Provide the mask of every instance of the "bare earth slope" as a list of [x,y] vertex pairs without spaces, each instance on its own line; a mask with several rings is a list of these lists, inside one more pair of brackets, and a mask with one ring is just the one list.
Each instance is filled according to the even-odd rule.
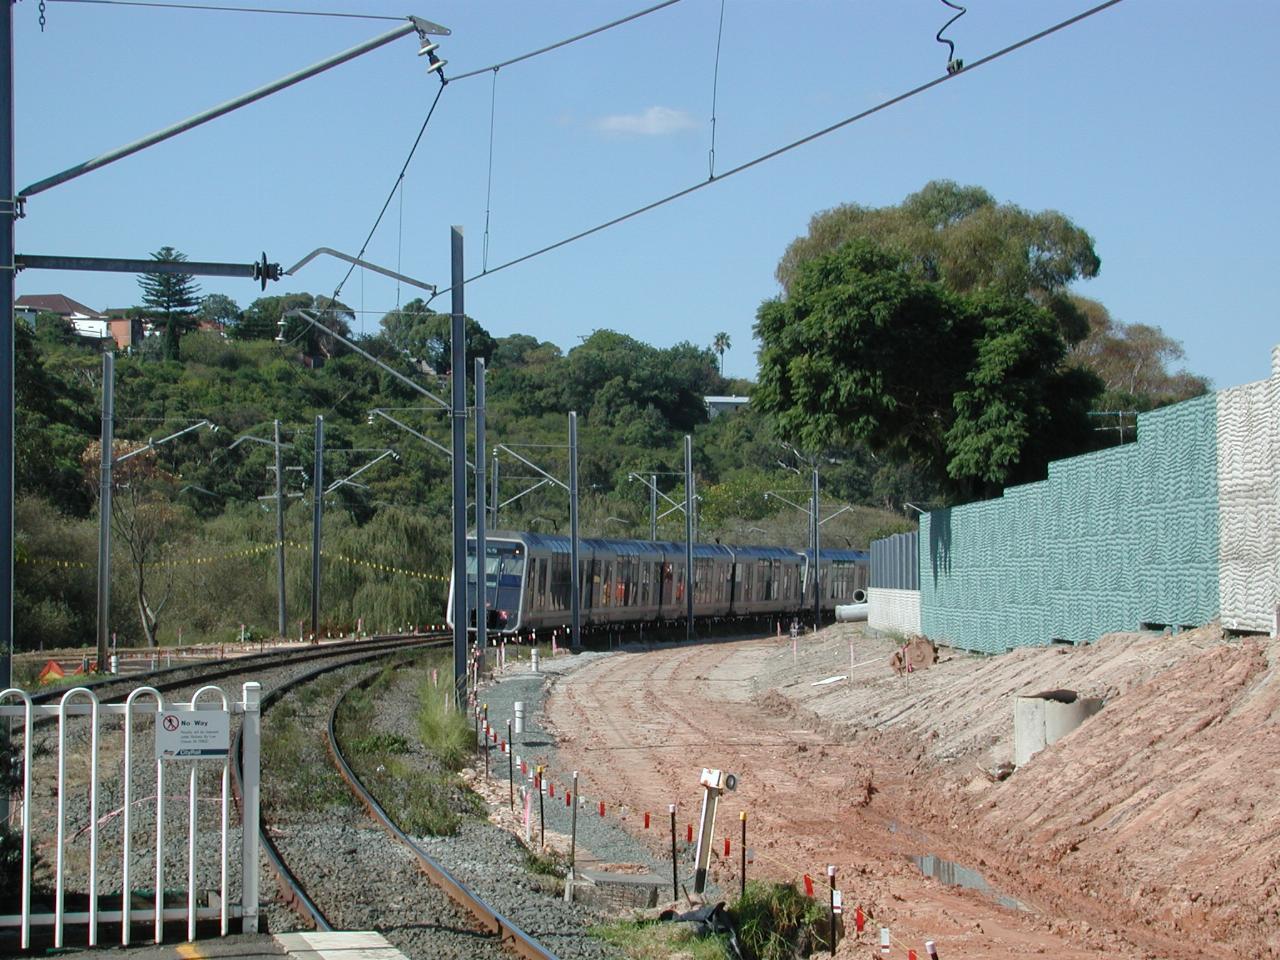
[[[859,628],[836,627],[802,640],[794,659],[790,641],[770,639],[628,653],[594,663],[561,679],[549,711],[574,763],[596,781],[596,790],[637,812],[680,801],[682,822],[696,818],[697,772],[702,765],[731,768],[744,774],[727,816],[746,808],[761,852],[760,872],[782,877],[837,864],[850,900],[870,905],[902,942],[918,949],[923,936],[936,936],[943,956],[1170,957],[1280,957],[1280,746],[1276,726],[1279,696],[1273,640],[1225,641],[1214,627],[1173,636],[1116,634],[1088,647],[1023,650],[995,658],[945,651],[938,666],[897,678],[886,667],[893,643],[862,638]],[[1000,784],[983,772],[1012,757],[1013,697],[1061,687],[1108,698],[1104,710]],[[938,853],[980,870],[992,884],[1026,902],[1035,912],[1019,913],[919,876],[908,857]],[[814,686],[818,680],[851,675],[850,679]],[[732,883],[729,863],[718,869]]]

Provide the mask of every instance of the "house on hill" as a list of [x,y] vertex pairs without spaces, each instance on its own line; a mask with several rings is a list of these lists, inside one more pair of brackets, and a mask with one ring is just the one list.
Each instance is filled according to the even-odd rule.
[[33,326],[39,313],[52,313],[67,320],[77,336],[103,344],[108,340],[113,340],[117,348],[127,349],[137,344],[142,338],[142,320],[126,316],[127,311],[122,309],[99,312],[62,294],[22,295],[15,300],[15,317],[25,320]]

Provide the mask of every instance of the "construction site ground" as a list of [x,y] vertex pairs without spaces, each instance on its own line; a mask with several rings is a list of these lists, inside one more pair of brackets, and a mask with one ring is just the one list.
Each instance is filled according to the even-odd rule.
[[[585,664],[557,680],[546,713],[560,741],[560,760],[582,771],[582,791],[625,807],[628,827],[661,849],[669,835],[640,829],[644,810],[663,823],[669,803],[678,803],[680,824],[697,821],[702,767],[732,770],[740,783],[722,804],[715,836],[732,838],[731,855],[714,858],[711,872],[724,890],[737,888],[739,811],[748,812],[749,876],[799,881],[807,872],[823,898],[827,864],[834,864],[846,904],[870,915],[866,933],[842,942],[839,957],[878,956],[879,926],[891,928],[894,958],[934,938],[941,956],[974,960],[1043,955],[1064,959],[1280,957],[1280,690],[1275,667],[1278,645],[1272,638],[1225,638],[1216,626],[1175,634],[1115,634],[1088,646],[1021,649],[995,657],[942,649],[939,664],[898,677],[887,665],[897,642],[867,637],[862,625],[837,625],[797,641],[776,637],[630,650]],[[1061,688],[1106,698],[1101,712],[1002,780],[1013,753],[1013,698]],[[973,869],[994,888],[986,894],[924,877],[912,858],[931,854]],[[1017,899],[1022,909],[997,904],[993,892]]]

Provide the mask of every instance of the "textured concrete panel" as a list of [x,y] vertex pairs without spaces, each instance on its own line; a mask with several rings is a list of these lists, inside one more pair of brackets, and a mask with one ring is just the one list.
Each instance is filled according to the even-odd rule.
[[1088,643],[1107,631],[1135,628],[1142,624],[1196,625],[1219,615],[1216,396],[1207,396],[1139,416],[1137,442],[1050,464],[1046,481],[1008,489],[997,499],[931,512],[921,520],[921,616],[923,632],[937,641],[986,653],[1059,640]]
[[896,590],[872,587],[868,591],[868,626],[874,630],[907,634],[921,633],[920,604],[920,592],[916,590]]
[[1223,625],[1229,629],[1273,631],[1276,605],[1280,600],[1280,346],[1272,354],[1272,376],[1268,379],[1219,392],[1217,448],[1220,510],[1220,553],[1219,582]]

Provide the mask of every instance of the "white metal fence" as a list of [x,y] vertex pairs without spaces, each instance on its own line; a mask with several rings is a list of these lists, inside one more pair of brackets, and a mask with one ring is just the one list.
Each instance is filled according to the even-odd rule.
[[[195,939],[197,919],[219,919],[221,934],[228,934],[231,918],[240,918],[245,932],[258,930],[258,844],[260,781],[260,684],[245,683],[240,701],[234,703],[219,686],[203,686],[188,703],[166,703],[158,689],[144,686],[133,690],[123,703],[104,704],[89,687],[68,689],[55,704],[34,704],[29,693],[13,687],[0,692],[0,721],[21,732],[21,793],[15,825],[20,825],[22,854],[20,914],[0,915],[0,928],[21,928],[21,948],[30,948],[32,926],[53,926],[53,947],[63,948],[65,925],[86,925],[88,946],[98,946],[99,923],[120,923],[122,945],[131,943],[135,863],[141,856],[134,851],[135,809],[154,809],[153,909],[140,913],[142,923],[150,913],[153,942],[163,942],[165,921],[186,919],[187,940]],[[182,775],[174,765],[187,765],[186,907],[165,905],[166,774]],[[200,774],[211,766],[220,776],[218,802],[218,883],[216,903],[198,905]],[[231,715],[242,716],[243,779],[240,852],[240,904],[232,905],[228,897],[231,739]],[[87,821],[69,842],[89,837],[84,890],[87,910],[68,912],[68,803],[83,804],[87,796]],[[100,831],[118,817],[120,821],[118,850],[120,886],[106,895],[120,910],[100,909]],[[53,844],[53,911],[34,909],[32,893],[37,849]],[[43,717],[57,720],[56,774],[36,748],[41,735],[33,725]],[[135,763],[135,719],[149,717],[153,756]],[[122,745],[122,756],[108,777],[101,777],[99,760],[104,738],[109,752]],[[135,765],[154,792],[135,798]],[[88,779],[81,780],[84,758],[80,746],[87,746]],[[113,808],[100,815],[99,802],[105,795]],[[76,763],[68,775],[69,754]],[[52,779],[52,801],[45,784]]]

